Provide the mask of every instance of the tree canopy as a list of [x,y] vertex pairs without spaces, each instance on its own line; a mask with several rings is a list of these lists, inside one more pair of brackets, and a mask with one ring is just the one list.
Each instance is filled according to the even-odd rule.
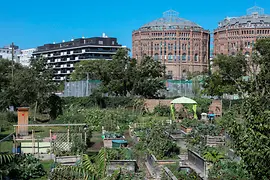
[[[56,89],[56,86],[52,80],[53,73],[51,69],[46,66],[45,59],[32,59],[30,67],[24,67],[18,63],[12,63],[11,61],[4,59],[0,59],[0,109],[4,110],[10,106],[14,106],[15,108],[21,106],[32,106],[36,105],[37,110],[41,112],[49,111],[52,116],[51,117],[55,118],[57,113],[61,111],[59,106],[55,104],[51,104],[51,102],[59,100],[59,97],[52,96]],[[13,68],[13,73],[11,72]]]
[[218,55],[214,60],[213,66],[214,70],[214,71],[211,76],[208,76],[205,80],[204,89],[204,93],[211,96],[221,96],[224,94],[237,94],[241,88],[241,86],[244,82],[244,81],[243,77],[247,75],[248,71],[248,63],[245,56],[241,54],[236,54],[238,55],[234,56]]
[[[216,89],[221,87],[221,93],[235,93],[240,92],[243,96],[242,112],[241,116],[237,117],[232,113],[226,113],[224,118],[226,123],[226,129],[232,141],[232,147],[238,156],[240,156],[244,164],[244,168],[256,179],[266,179],[270,177],[270,173],[269,169],[270,163],[270,121],[269,117],[270,111],[270,81],[269,83],[270,75],[270,39],[261,39],[263,40],[258,40],[254,47],[252,56],[244,60],[243,56],[239,55],[235,57],[229,56],[219,56],[219,66],[217,71],[208,79],[207,90],[215,89],[214,92],[220,92]],[[245,75],[249,75],[247,79],[241,78]]]
[[101,80],[102,83],[100,88],[102,92],[107,93],[118,96],[137,95],[150,98],[158,96],[158,91],[165,88],[163,77],[165,71],[165,67],[160,62],[156,61],[149,57],[144,57],[141,61],[141,63],[137,63],[136,59],[130,58],[128,55],[128,49],[124,48],[118,50],[116,54],[111,61],[101,60],[95,60],[83,61],[75,65],[75,70],[72,75],[72,80],[79,80],[86,79],[88,74],[88,79],[96,79]]

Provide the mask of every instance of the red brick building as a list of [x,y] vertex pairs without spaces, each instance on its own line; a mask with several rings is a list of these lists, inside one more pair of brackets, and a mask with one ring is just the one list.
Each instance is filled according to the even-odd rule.
[[163,13],[163,17],[146,24],[137,30],[133,31],[132,36],[132,53],[133,57],[139,61],[145,56],[149,56],[164,63],[166,67],[166,71],[168,78],[173,79],[185,79],[188,73],[199,73],[208,71],[209,64],[210,48],[210,32],[204,29],[196,23],[178,17],[179,13],[170,9],[169,11]]
[[214,30],[214,56],[218,54],[235,55],[239,51],[243,51],[244,54],[248,56],[251,54],[253,46],[257,39],[270,37],[270,15],[264,14],[264,9],[256,6],[247,10],[247,15],[239,17],[228,17],[223,20],[219,24],[218,28]]

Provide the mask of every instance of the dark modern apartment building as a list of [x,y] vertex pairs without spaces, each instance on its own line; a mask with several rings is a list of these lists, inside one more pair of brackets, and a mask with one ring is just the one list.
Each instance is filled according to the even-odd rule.
[[42,57],[46,58],[48,64],[53,68],[54,74],[53,80],[57,82],[64,81],[64,80],[68,81],[70,79],[69,76],[74,70],[75,63],[85,60],[95,60],[100,59],[111,60],[113,55],[115,54],[118,49],[123,46],[117,43],[117,38],[106,37],[103,33],[103,37],[82,38],[76,39],[72,39],[71,41],[59,43],[47,44],[37,47],[37,50],[33,53],[33,57],[36,58]]

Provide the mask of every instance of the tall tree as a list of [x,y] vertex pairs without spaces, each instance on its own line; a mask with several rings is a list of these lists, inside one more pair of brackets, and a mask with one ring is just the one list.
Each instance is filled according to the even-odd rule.
[[249,80],[242,84],[242,90],[245,92],[243,108],[242,121],[238,121],[235,117],[229,115],[227,119],[228,125],[228,132],[233,142],[233,147],[238,155],[242,158],[246,169],[257,179],[268,179],[270,176],[269,165],[270,167],[270,121],[269,117],[270,113],[269,111],[270,107],[270,81],[269,83],[270,75],[270,39],[264,39],[262,40],[258,40],[255,46],[253,55],[249,63],[259,66],[259,71],[250,74]]
[[87,61],[82,61],[79,63],[75,64],[75,70],[72,74],[71,76],[72,80],[83,80],[87,79],[87,75],[89,79],[98,80],[104,80],[108,78],[107,76],[108,72],[107,73],[108,67],[108,63],[112,62],[111,61],[103,60],[91,60]]
[[134,79],[135,83],[134,82],[133,92],[134,94],[149,98],[153,98],[158,96],[158,91],[165,88],[165,85],[163,76],[165,72],[165,66],[158,61],[155,61],[153,58],[149,57],[144,57],[141,62],[137,67],[137,69],[136,78]]
[[0,109],[3,110],[7,108],[7,107],[11,105],[15,106],[19,105],[18,100],[15,96],[17,91],[16,92],[16,88],[14,88],[14,83],[16,83],[12,75],[12,68],[14,69],[14,73],[18,73],[22,71],[24,69],[20,64],[16,63],[13,64],[10,60],[4,59],[0,59]]
[[134,84],[135,75],[136,71],[136,63],[135,59],[131,59],[128,54],[129,50],[130,49],[122,48],[117,51],[116,55],[114,55],[112,61],[108,65],[109,75],[110,79],[108,79],[108,81],[104,80],[103,83],[105,91],[112,93],[116,95],[125,96],[129,93],[130,94]]
[[62,112],[59,108],[61,106],[53,106],[49,103],[53,102],[51,97],[54,92],[56,88],[55,84],[52,80],[53,74],[52,69],[46,65],[45,59],[41,58],[39,59],[32,59],[30,67],[23,67],[17,63],[13,63],[13,68],[14,70],[13,77],[11,72],[12,64],[9,60],[0,60],[0,73],[1,77],[0,86],[0,106],[1,110],[5,110],[9,106],[16,106],[14,107],[23,106],[35,106],[35,113],[37,110],[41,112],[48,111],[52,112],[49,114],[55,114],[55,112]]
[[211,76],[207,77],[205,80],[204,89],[204,93],[208,95],[215,96],[221,96],[224,94],[236,94],[238,93],[243,94],[242,89],[242,85],[244,84],[244,80],[243,77],[247,75],[248,71],[248,64],[247,60],[245,56],[241,54],[236,54],[238,55],[234,56],[218,55],[214,60],[214,71]]
[[156,61],[149,57],[145,57],[139,65],[136,60],[137,59],[133,59],[128,56],[128,49],[124,48],[118,50],[116,54],[111,61],[100,60],[88,61],[81,62],[75,66],[75,71],[72,75],[73,80],[77,80],[86,79],[86,74],[88,74],[89,79],[99,79],[102,83],[100,87],[102,92],[108,93],[112,95],[121,96],[134,95],[138,95],[146,97],[156,97],[158,94],[158,90],[163,89],[164,87],[163,76],[165,68],[160,62]]

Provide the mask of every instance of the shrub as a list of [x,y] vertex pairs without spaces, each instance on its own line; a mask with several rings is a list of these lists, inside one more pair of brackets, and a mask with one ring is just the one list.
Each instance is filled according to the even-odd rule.
[[124,148],[114,148],[110,149],[107,149],[108,156],[108,160],[131,160],[133,159],[132,155],[132,151],[130,149]]
[[39,161],[38,159],[31,155],[20,155],[16,156],[12,163],[11,163],[8,165],[10,170],[8,176],[12,179],[16,179],[27,180],[33,178],[38,178],[44,176],[46,173],[42,165]]
[[168,106],[164,105],[159,105],[155,107],[154,110],[154,114],[156,114],[160,116],[166,116],[166,117],[170,116],[171,110],[172,109]]
[[245,180],[254,179],[249,176],[248,172],[244,169],[242,164],[234,161],[226,160],[221,160],[213,165],[213,166],[209,171],[208,179],[211,180],[221,179],[226,180],[231,180],[236,179],[241,180]]
[[168,134],[166,134],[165,129],[166,128],[156,125],[148,132],[147,132],[145,137],[141,137],[141,142],[142,140],[143,145],[138,146],[139,148],[143,148],[148,150],[148,152],[154,155],[159,159],[168,158],[170,158],[174,156],[179,154],[180,150],[174,142],[169,138]]
[[119,126],[121,130],[122,129],[127,129],[129,124],[133,122],[137,119],[137,115],[125,109],[120,108],[116,109],[101,109],[97,108],[85,109],[75,108],[70,108],[70,110],[65,113],[57,118],[57,122],[60,123],[87,123],[89,127],[95,126],[95,130],[100,130],[103,125],[106,131],[113,131],[117,130],[117,126]]
[[98,93],[96,93],[88,97],[66,97],[62,98],[65,107],[76,106],[84,108],[98,107],[103,108],[117,108],[122,107],[127,108],[125,107],[130,107],[134,106],[137,100],[136,98],[128,97],[105,97]]
[[197,126],[200,122],[198,120],[194,119],[188,119],[186,118],[182,120],[181,125],[185,126],[187,128],[193,127]]
[[176,179],[187,180],[199,180],[201,179],[198,174],[191,169],[187,170],[189,171],[182,170],[180,169],[179,164],[173,164],[171,165],[167,165],[168,169],[170,169],[173,174],[178,178]]

